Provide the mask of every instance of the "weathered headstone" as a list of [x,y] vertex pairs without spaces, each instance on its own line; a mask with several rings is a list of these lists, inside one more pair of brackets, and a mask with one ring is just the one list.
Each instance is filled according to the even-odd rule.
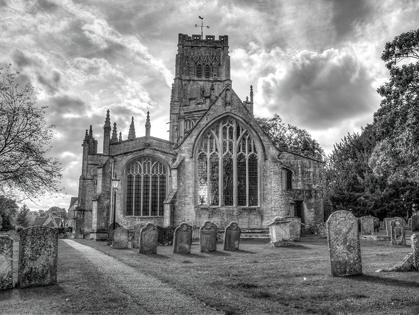
[[200,231],[200,251],[203,252],[209,252],[216,251],[217,249],[216,243],[217,241],[217,237],[218,227],[213,223],[209,221],[205,221],[203,225],[201,226]]
[[228,251],[232,251],[239,250],[239,249],[241,230],[237,223],[238,222],[233,221],[226,227],[224,237],[224,250]]
[[380,228],[380,222],[379,218],[375,217],[373,217],[374,225],[374,232],[379,232]]
[[360,218],[361,224],[361,235],[373,235],[374,233],[374,217],[370,216],[364,216]]
[[175,229],[174,236],[174,253],[190,253],[191,251],[192,239],[192,226],[186,223],[182,223]]
[[416,213],[412,215],[411,220],[411,226],[412,232],[418,232],[419,230],[419,213]]
[[144,226],[141,224],[139,224],[134,226],[134,235],[132,243],[132,248],[138,249],[139,247],[139,243],[141,232],[141,230]]
[[142,254],[156,254],[157,252],[158,240],[158,231],[157,226],[152,223],[147,223],[145,227],[144,227],[140,230],[139,249],[139,253]]
[[112,248],[117,249],[124,249],[128,248],[128,241],[129,231],[123,227],[122,226],[118,226],[114,231],[113,239]]
[[406,245],[405,232],[405,223],[404,219],[400,218],[392,218],[394,219],[390,221],[391,229],[391,244],[394,245]]
[[412,254],[413,260],[413,267],[417,270],[419,270],[419,235],[417,234],[412,234],[411,239]]
[[275,217],[273,221],[272,222],[268,224],[270,235],[271,240],[271,244],[274,244],[278,242],[285,241],[290,241],[291,237],[290,228],[291,224],[291,220],[286,219],[282,217]]
[[112,245],[114,236],[114,232],[116,228],[120,226],[117,222],[110,224],[108,230],[108,235],[107,246]]
[[0,290],[4,290],[13,288],[13,239],[7,235],[1,235],[0,238]]
[[386,230],[387,236],[391,236],[391,228],[390,223],[392,219],[393,221],[393,218],[384,218],[384,223]]
[[299,241],[301,236],[301,218],[299,217],[292,217],[288,216],[284,219],[291,221],[290,226],[290,241]]
[[326,223],[328,235],[328,244],[330,253],[331,267],[332,276],[349,276],[362,274],[362,268],[360,242],[358,227],[358,219],[349,211],[342,210],[332,213]]
[[20,288],[46,285],[58,282],[57,281],[57,269],[58,247],[58,230],[53,228],[40,226],[26,228],[20,232],[19,256],[18,279],[18,284]]

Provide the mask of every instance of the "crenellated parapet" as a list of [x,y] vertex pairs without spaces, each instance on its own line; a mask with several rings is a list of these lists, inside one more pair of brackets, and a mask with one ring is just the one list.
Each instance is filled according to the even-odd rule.
[[187,47],[206,46],[210,46],[215,48],[219,47],[220,48],[228,47],[228,36],[226,35],[219,36],[218,40],[215,39],[215,36],[211,35],[207,35],[206,34],[205,39],[200,36],[202,35],[192,35],[190,36],[186,34],[179,34],[178,39],[178,47]]

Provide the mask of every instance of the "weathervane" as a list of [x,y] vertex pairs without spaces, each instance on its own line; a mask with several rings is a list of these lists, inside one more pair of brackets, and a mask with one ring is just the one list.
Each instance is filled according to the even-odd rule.
[[203,17],[199,16],[199,19],[201,19],[201,26],[198,26],[198,24],[195,24],[195,27],[200,27],[201,29],[201,37],[203,40],[203,28],[205,27],[209,29],[210,26],[204,26],[203,23]]

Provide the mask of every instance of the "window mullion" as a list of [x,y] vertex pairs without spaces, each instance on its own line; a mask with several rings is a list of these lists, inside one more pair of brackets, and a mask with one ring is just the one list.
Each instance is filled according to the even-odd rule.
[[136,185],[135,187],[136,181],[136,175],[134,175],[133,178],[133,183],[132,187],[133,191],[132,201],[133,199],[132,205],[133,203],[132,209],[132,213],[133,217],[135,214],[135,191]]
[[237,136],[236,138],[237,132],[237,123],[238,122],[234,121],[233,132],[233,180],[233,206],[237,206],[238,205],[237,190],[238,190],[237,183],[237,147],[236,142]]
[[223,178],[223,135],[222,130],[223,126],[222,123],[220,123],[219,128],[219,176],[218,180],[219,190],[219,204],[217,205],[222,206],[223,204]]
[[144,177],[142,173],[141,175],[138,176],[140,176],[141,186],[141,196],[140,209],[140,213],[142,217],[143,215],[143,199],[144,201],[143,197],[144,193],[143,195],[144,187],[144,180],[143,182]]

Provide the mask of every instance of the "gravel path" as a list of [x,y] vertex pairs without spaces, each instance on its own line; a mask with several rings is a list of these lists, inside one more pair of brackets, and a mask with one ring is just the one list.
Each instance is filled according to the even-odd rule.
[[61,240],[63,241],[81,253],[94,265],[98,268],[101,273],[110,280],[117,288],[130,296],[134,303],[144,307],[144,314],[203,314],[207,315],[216,314],[223,314],[206,305],[198,300],[181,293],[175,289],[153,277],[148,276],[129,266],[88,246],[83,245],[71,240]]

